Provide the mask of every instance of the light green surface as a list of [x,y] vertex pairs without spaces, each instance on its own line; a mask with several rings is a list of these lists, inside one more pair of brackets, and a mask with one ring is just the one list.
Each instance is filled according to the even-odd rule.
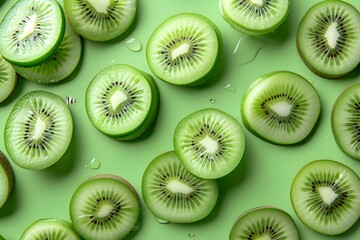
[[[70,106],[74,119],[74,137],[68,153],[58,164],[44,171],[31,171],[21,169],[13,164],[16,180],[15,191],[9,202],[0,212],[0,232],[7,240],[18,239],[25,228],[37,219],[44,218],[61,218],[69,221],[69,202],[74,191],[85,179],[99,173],[108,173],[120,175],[134,185],[141,197],[141,176],[150,161],[160,154],[173,149],[172,138],[175,127],[182,118],[197,110],[208,107],[220,108],[240,121],[240,102],[244,92],[251,82],[262,75],[275,70],[289,70],[300,74],[312,82],[319,93],[322,103],[322,112],[318,127],[310,139],[300,146],[276,146],[259,139],[246,130],[242,123],[246,139],[246,147],[244,157],[233,173],[219,180],[220,196],[216,207],[208,218],[193,224],[160,224],[152,216],[142,200],[142,228],[129,239],[181,240],[192,239],[227,239],[233,224],[240,214],[253,207],[268,205],[280,208],[288,212],[293,218],[298,227],[302,239],[310,240],[341,239],[360,239],[360,220],[345,234],[335,237],[330,237],[313,232],[302,224],[293,211],[290,200],[290,186],[295,175],[301,167],[312,160],[328,158],[339,161],[347,165],[360,175],[360,162],[347,157],[337,146],[333,137],[330,124],[331,108],[336,98],[345,87],[360,80],[359,68],[348,77],[337,80],[329,80],[315,76],[302,62],[297,52],[295,43],[297,26],[301,18],[309,7],[318,1],[291,0],[290,15],[279,30],[278,34],[265,39],[267,46],[261,50],[254,61],[240,67],[236,61],[240,56],[232,54],[241,35],[229,26],[221,17],[216,0],[140,0],[137,23],[134,29],[125,39],[102,43],[84,41],[84,53],[79,70],[67,81],[56,85],[46,86],[20,79],[14,95],[7,101],[0,105],[0,133],[3,137],[5,121],[12,107],[19,98],[30,90],[45,89],[57,94],[63,98],[70,96],[76,99],[76,103]],[[146,139],[130,142],[119,142],[104,135],[95,129],[87,117],[85,110],[85,91],[92,78],[102,69],[114,63],[125,63],[150,73],[145,57],[145,45],[152,32],[165,18],[181,12],[196,12],[204,15],[214,21],[222,33],[224,48],[221,68],[217,74],[216,79],[209,87],[188,88],[170,85],[156,78],[159,87],[161,100],[159,114],[152,132]],[[134,37],[139,39],[143,45],[141,52],[132,52],[125,45],[126,39]],[[101,162],[101,166],[97,171],[86,167],[94,157]],[[0,18],[13,0],[0,3]],[[228,83],[237,89],[235,93],[224,88]],[[348,0],[360,10],[360,2],[356,0]],[[0,148],[7,156],[2,136]]]

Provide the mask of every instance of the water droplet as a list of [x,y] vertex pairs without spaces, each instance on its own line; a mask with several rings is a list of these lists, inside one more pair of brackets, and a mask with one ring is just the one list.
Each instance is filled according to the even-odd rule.
[[243,65],[247,64],[253,61],[254,61],[260,50],[266,47],[266,44],[264,40],[256,38],[249,36],[244,36],[238,41],[235,48],[233,52],[234,56],[234,60],[235,64],[240,66]]
[[110,64],[114,64],[115,63],[115,59],[114,59],[110,61]]
[[157,222],[161,224],[165,224],[169,223],[169,222],[163,219],[162,219],[155,217]]
[[128,39],[125,43],[128,49],[132,50],[130,51],[138,52],[142,49],[142,45],[141,43],[138,39],[134,38],[129,38],[131,39]]
[[140,220],[137,221],[137,222],[131,230],[132,231],[134,231],[135,232],[140,230],[142,225]]
[[209,101],[211,103],[215,103],[216,99],[212,98],[210,98]]
[[190,237],[194,237],[196,235],[193,233],[189,233],[188,236]]
[[226,84],[224,87],[225,90],[229,92],[234,93],[236,92],[236,87],[234,85],[230,84]]
[[86,165],[85,164],[85,168],[89,168],[95,170],[99,169],[101,167],[101,163],[98,159],[94,158],[90,161],[90,163]]
[[72,105],[72,104],[76,103],[76,102],[75,98],[68,96],[66,98],[65,96],[65,101],[67,105]]

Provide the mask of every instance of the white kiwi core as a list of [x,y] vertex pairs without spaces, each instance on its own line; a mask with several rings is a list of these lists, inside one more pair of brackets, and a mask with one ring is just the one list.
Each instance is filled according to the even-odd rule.
[[174,193],[179,193],[188,194],[194,191],[192,188],[188,186],[188,185],[176,180],[172,180],[170,181],[169,181],[166,187],[167,187],[167,189]]
[[257,5],[262,6],[263,4],[263,0],[251,0],[251,2]]
[[325,34],[325,38],[327,39],[327,42],[330,48],[334,49],[336,46],[339,36],[339,34],[337,30],[337,24],[338,23],[334,22],[332,23],[331,23],[327,30]]
[[33,138],[34,140],[38,140],[43,136],[46,126],[45,122],[40,119],[37,119],[37,121],[35,125],[34,133]]
[[178,57],[187,53],[188,53],[190,46],[188,43],[184,43],[182,44],[178,47],[172,51],[171,56],[172,60],[176,59]]
[[94,7],[97,12],[102,13],[107,13],[107,9],[110,5],[110,0],[88,0],[89,3]]
[[96,217],[101,218],[103,218],[107,216],[112,212],[113,208],[113,206],[112,205],[108,203],[104,203],[100,208],[96,215]]
[[111,105],[114,111],[115,110],[121,105],[121,104],[127,100],[127,97],[122,91],[118,90],[114,92],[110,98]]
[[38,15],[34,14],[29,17],[29,20],[25,25],[23,29],[23,33],[19,37],[21,41],[29,37],[34,31],[36,26],[37,16]]
[[292,105],[286,102],[279,102],[271,105],[270,108],[274,111],[279,115],[285,117],[289,115],[291,111],[292,107]]
[[212,154],[216,152],[217,151],[219,146],[218,147],[218,142],[212,139],[211,137],[207,136],[201,140],[200,143],[201,144],[205,147],[208,153]]
[[333,191],[331,187],[319,187],[318,190],[324,202],[325,203],[329,205],[337,198],[338,194],[337,194]]

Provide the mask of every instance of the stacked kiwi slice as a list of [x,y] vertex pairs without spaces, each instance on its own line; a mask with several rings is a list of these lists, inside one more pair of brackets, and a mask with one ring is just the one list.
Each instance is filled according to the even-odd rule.
[[14,178],[14,173],[10,164],[8,160],[4,154],[0,151],[0,210],[6,203],[12,194],[13,193],[15,177]]
[[11,95],[15,88],[17,83],[17,80],[18,76],[15,70],[10,63],[8,63],[0,54],[0,104],[4,101]]

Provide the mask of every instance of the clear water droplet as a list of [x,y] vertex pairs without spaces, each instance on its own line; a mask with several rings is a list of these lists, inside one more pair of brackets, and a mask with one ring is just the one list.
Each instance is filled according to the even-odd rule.
[[253,61],[254,61],[260,50],[266,47],[266,43],[264,40],[256,38],[249,36],[244,36],[238,41],[235,48],[233,52],[235,64],[240,66],[243,65],[247,64]]
[[189,233],[188,236],[190,237],[194,237],[196,235],[193,233]]
[[216,99],[212,98],[210,98],[209,101],[211,103],[215,103]]
[[139,52],[142,48],[142,44],[141,43],[138,39],[134,38],[127,39],[125,43],[128,49],[135,52]]
[[110,61],[110,64],[114,64],[115,63],[115,59],[114,59]]
[[234,93],[236,92],[236,87],[234,85],[230,84],[226,84],[224,87],[225,90],[229,92]]
[[162,219],[155,217],[156,221],[161,224],[165,224],[169,223],[169,222],[163,219]]
[[65,101],[67,105],[71,105],[75,103],[76,103],[76,99],[72,97],[68,96],[66,96],[65,99]]
[[85,164],[85,168],[89,168],[95,170],[99,169],[101,167],[101,163],[98,159],[94,158],[90,161],[90,163],[86,165]]

